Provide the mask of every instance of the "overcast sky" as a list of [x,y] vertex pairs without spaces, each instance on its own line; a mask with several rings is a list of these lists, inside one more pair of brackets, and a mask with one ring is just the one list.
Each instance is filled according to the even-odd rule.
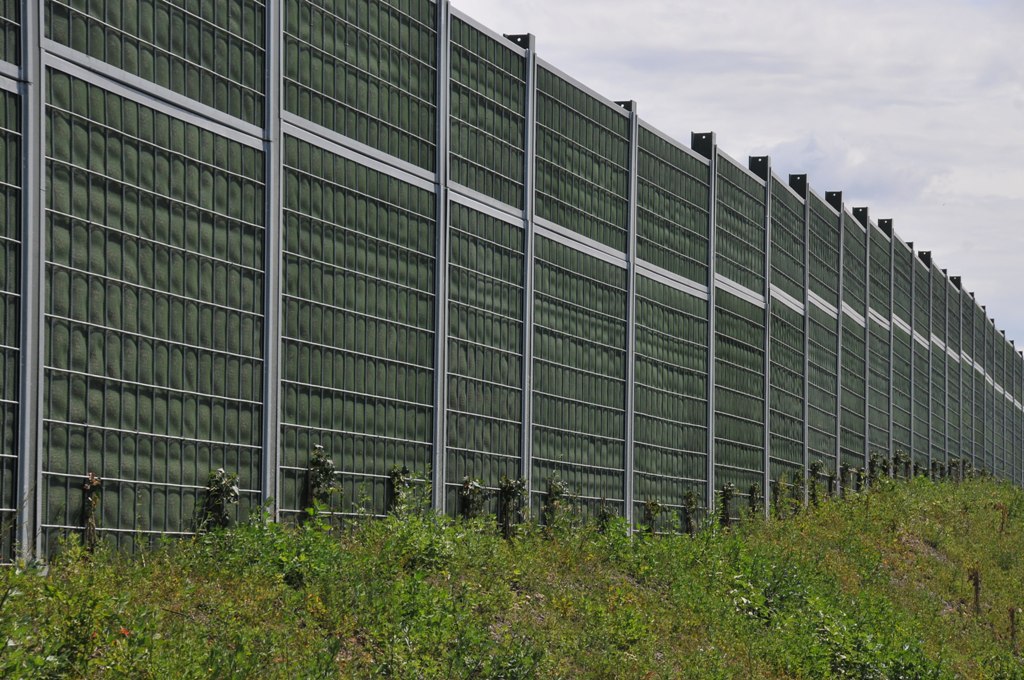
[[776,174],[805,173],[817,192],[843,190],[846,207],[868,206],[872,220],[892,217],[897,233],[920,250],[932,250],[937,265],[958,276],[1019,348],[1024,344],[1024,176],[1024,0],[627,0],[453,0],[454,6],[499,33],[534,33],[539,56],[612,100],[637,100],[640,118],[688,145],[691,131],[715,131],[720,148],[743,163],[749,155],[770,155]]

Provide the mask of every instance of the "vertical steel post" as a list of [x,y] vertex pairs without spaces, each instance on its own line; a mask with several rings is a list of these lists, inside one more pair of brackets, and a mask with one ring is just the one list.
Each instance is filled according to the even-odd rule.
[[716,259],[718,151],[714,132],[707,133],[692,133],[691,138],[691,148],[709,160],[708,260],[708,298],[707,349],[708,353],[707,370],[707,443],[706,476],[707,487],[705,496],[706,510],[709,517],[714,511],[715,501],[715,344]]
[[887,319],[889,326],[888,364],[889,368],[888,391],[888,433],[885,456],[889,459],[893,458],[894,400],[894,344],[895,340],[893,319],[895,312],[893,300],[895,281],[894,271],[895,267],[895,240],[892,229],[892,221],[888,219],[879,219],[879,229],[889,237],[889,261],[888,282],[889,314]]
[[435,352],[435,380],[433,437],[434,443],[434,457],[432,469],[432,500],[435,511],[444,513],[447,454],[446,444],[448,329],[448,246],[449,237],[448,212],[448,186],[450,111],[450,6],[448,0],[438,0],[436,7],[437,17],[437,128],[435,192],[436,196],[436,221]]
[[534,229],[535,202],[535,185],[537,70],[536,37],[531,34],[507,36],[526,51],[525,114],[523,213],[524,243],[523,338],[522,375],[522,424],[520,476],[524,481],[528,508],[532,508],[532,487],[533,371],[534,337],[533,327],[535,282],[534,269],[535,236]]
[[764,359],[763,371],[764,375],[763,440],[763,450],[762,497],[764,501],[763,512],[766,518],[769,516],[770,500],[771,441],[770,432],[771,374],[771,326],[772,312],[771,278],[772,266],[771,256],[772,250],[772,177],[770,157],[766,156],[749,157],[749,168],[765,181],[765,212],[764,225],[765,229],[764,252],[765,279],[764,286],[764,339],[763,343]]
[[42,460],[43,372],[45,327],[43,296],[46,284],[45,269],[46,222],[45,217],[45,76],[41,64],[42,20],[42,2],[24,0],[21,4],[21,58],[22,170],[22,269],[20,307],[19,442],[16,550],[22,559],[38,558],[43,553],[39,541],[42,519]]
[[627,331],[624,467],[624,500],[626,524],[632,531],[635,520],[635,449],[635,367],[636,345],[636,313],[637,204],[639,124],[636,101],[620,103],[630,112],[629,121],[630,129],[628,205],[628,218]]
[[789,185],[802,197],[804,204],[804,236],[803,259],[804,268],[803,289],[803,295],[804,313],[802,321],[803,331],[803,384],[802,407],[802,473],[805,478],[810,476],[809,425],[809,380],[810,288],[810,250],[809,246],[810,238],[810,202],[808,198],[807,175],[790,174],[789,179]]
[[869,470],[871,444],[870,443],[870,396],[871,392],[869,372],[870,368],[871,340],[870,328],[871,290],[871,227],[867,208],[855,208],[853,210],[854,217],[864,226],[865,236],[865,283],[864,294],[865,300],[864,317],[864,354],[863,367],[864,391],[864,469]]
[[279,519],[280,505],[280,400],[282,304],[281,287],[283,248],[283,140],[281,128],[282,100],[282,80],[284,3],[270,3],[267,7],[265,42],[267,64],[265,90],[264,153],[266,172],[265,212],[264,339],[263,378],[264,376],[261,498],[274,520]]
[[842,403],[843,345],[843,300],[845,279],[844,275],[845,253],[845,231],[846,227],[843,207],[842,192],[826,192],[826,201],[839,212],[839,249],[838,274],[837,334],[836,346],[837,350],[836,369],[837,382],[836,397],[836,438],[835,449],[838,483],[840,487],[847,482],[838,473],[842,468]]

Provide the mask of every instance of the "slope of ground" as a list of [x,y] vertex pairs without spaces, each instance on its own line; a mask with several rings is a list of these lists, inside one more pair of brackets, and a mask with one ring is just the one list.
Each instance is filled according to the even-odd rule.
[[[455,522],[415,511],[334,531],[313,520],[299,529],[259,523],[180,542],[131,558],[68,547],[46,573],[30,568],[0,570],[0,677],[206,677],[595,678],[841,677],[864,678],[1024,678],[1024,664],[1015,649],[1010,613],[1024,605],[1024,491],[987,480],[936,483],[921,478],[910,483],[883,482],[877,490],[831,501],[783,520],[748,521],[733,529],[707,528],[696,536],[625,537],[624,525],[611,524],[603,533],[563,516],[553,530],[523,527],[512,541],[503,540],[490,521]],[[978,574],[977,612],[972,574]]]

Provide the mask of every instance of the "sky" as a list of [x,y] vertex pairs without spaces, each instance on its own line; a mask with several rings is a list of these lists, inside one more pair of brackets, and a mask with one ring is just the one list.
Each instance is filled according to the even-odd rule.
[[847,208],[868,206],[871,219],[893,218],[895,231],[919,251],[931,251],[936,264],[961,280],[1019,348],[1024,348],[1024,60],[1024,0],[614,0],[453,0],[453,6],[500,34],[534,33],[539,57],[612,100],[636,100],[641,119],[687,145],[692,132],[714,131],[721,150],[743,163],[751,155],[769,155],[776,175],[805,174],[818,194],[841,190]]

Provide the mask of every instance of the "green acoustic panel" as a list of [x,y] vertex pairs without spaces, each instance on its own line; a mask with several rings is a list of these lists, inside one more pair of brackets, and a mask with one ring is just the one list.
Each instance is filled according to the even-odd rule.
[[765,224],[765,187],[750,174],[724,156],[720,156],[718,163],[716,221],[717,222],[715,272],[757,293],[765,294],[765,250],[767,246]]
[[870,308],[885,319],[889,319],[892,309],[892,298],[894,294],[890,280],[893,264],[893,258],[890,251],[891,243],[878,228],[870,228],[869,232],[870,258],[869,278]]
[[91,471],[104,479],[101,529],[119,546],[136,534],[186,531],[193,528],[195,494],[205,485],[208,472],[219,467],[238,474],[243,491],[240,518],[258,504],[261,455],[264,227],[263,153],[54,70],[48,72],[46,119],[47,155],[45,337],[42,465],[45,497],[42,520],[46,550],[62,531],[82,525],[82,477]]
[[0,59],[13,64],[20,64],[21,58],[21,4],[20,0],[1,0],[0,5]]
[[450,509],[457,510],[457,488],[466,477],[479,481],[489,488],[496,488],[501,478],[518,479],[524,476],[521,469],[523,404],[523,294],[525,233],[521,226],[514,226],[464,206],[453,204],[450,208],[448,383],[447,426],[447,502]]
[[537,103],[536,214],[621,252],[626,250],[628,213],[629,118],[620,110],[601,101],[544,68],[538,68]]
[[890,398],[889,393],[892,380],[892,367],[890,363],[890,329],[881,325],[873,318],[868,321],[868,409],[869,431],[868,442],[869,454],[877,453],[887,457],[891,454],[889,447],[889,436],[891,429],[889,418]]
[[912,322],[914,305],[913,290],[913,253],[898,243],[894,246],[893,267],[892,311],[893,317],[898,317],[908,325]]
[[841,397],[840,428],[840,440],[841,462],[854,467],[864,467],[866,456],[866,395],[865,362],[866,349],[865,336],[866,329],[845,313],[841,315],[842,322]]
[[588,512],[596,512],[602,499],[606,499],[611,510],[621,512],[624,486],[626,339],[626,270],[546,238],[536,238],[534,321],[533,403],[533,486],[537,503],[551,479],[559,478],[580,495]]
[[636,475],[634,495],[639,514],[645,501],[657,501],[671,510],[662,520],[665,529],[677,529],[683,526],[681,512],[687,493],[691,491],[701,506],[706,495],[707,453],[707,301],[639,275],[637,281],[635,421],[634,466]]
[[826,471],[838,471],[836,452],[838,440],[838,421],[839,415],[837,397],[839,384],[838,349],[838,320],[812,303],[808,308],[808,365],[807,388],[808,424],[808,449],[811,462],[822,461]]
[[436,168],[437,104],[437,6],[429,0],[284,0],[284,63],[283,104],[285,110],[351,139],[430,171]]
[[975,453],[975,393],[977,377],[973,364],[975,354],[973,298],[964,291],[959,297],[956,309],[960,319],[961,349],[966,356],[959,365],[961,392],[960,408],[961,414],[961,458],[966,461],[973,461]]
[[839,277],[841,232],[839,215],[815,194],[809,196],[810,206],[809,241],[808,246],[810,291],[819,296],[826,302],[835,307],[839,307]]
[[46,36],[56,42],[249,123],[262,127],[264,114],[266,8],[263,2],[248,0],[138,0],[127,2],[104,2],[77,0],[45,0]]
[[765,438],[765,384],[767,376],[765,351],[765,309],[723,290],[717,290],[715,302],[715,432],[715,476],[717,488],[732,482],[741,495],[747,494],[753,484],[763,485]]
[[394,466],[406,466],[413,474],[428,477],[432,460],[434,404],[436,206],[434,194],[294,138],[284,138],[283,306],[282,331],[282,508],[287,511],[301,511],[306,500],[306,473],[312,448],[319,443],[334,460],[343,490],[332,499],[332,511],[384,513],[388,502],[388,476]]
[[774,180],[771,186],[771,283],[799,301],[803,301],[805,297],[805,260],[806,246],[804,209],[804,202],[787,189],[780,181]]
[[0,532],[0,561],[9,561],[12,557],[14,517],[19,505],[17,496],[19,395],[21,279],[22,269],[21,142],[20,96],[4,91],[0,95],[0,520],[4,529]]
[[774,466],[772,479],[783,469],[787,471],[786,478],[791,479],[792,473],[801,469],[803,464],[804,396],[804,316],[777,300],[772,300],[770,329],[771,333],[769,374],[770,384],[769,440],[771,460]]
[[893,416],[892,427],[893,453],[901,452],[908,455],[912,452],[913,403],[911,399],[911,393],[913,376],[912,361],[914,340],[900,325],[893,325],[893,356],[892,379],[893,402],[892,407]]
[[843,302],[862,315],[866,314],[867,302],[867,234],[857,221],[847,213],[844,213],[843,244]]
[[453,18],[451,29],[451,149],[450,176],[451,180],[517,208],[523,207],[526,91],[526,59],[506,45],[457,18]]
[[708,284],[708,208],[710,197],[709,175],[710,169],[707,163],[645,128],[640,126],[638,156],[637,241],[637,256],[643,260],[703,285]]

